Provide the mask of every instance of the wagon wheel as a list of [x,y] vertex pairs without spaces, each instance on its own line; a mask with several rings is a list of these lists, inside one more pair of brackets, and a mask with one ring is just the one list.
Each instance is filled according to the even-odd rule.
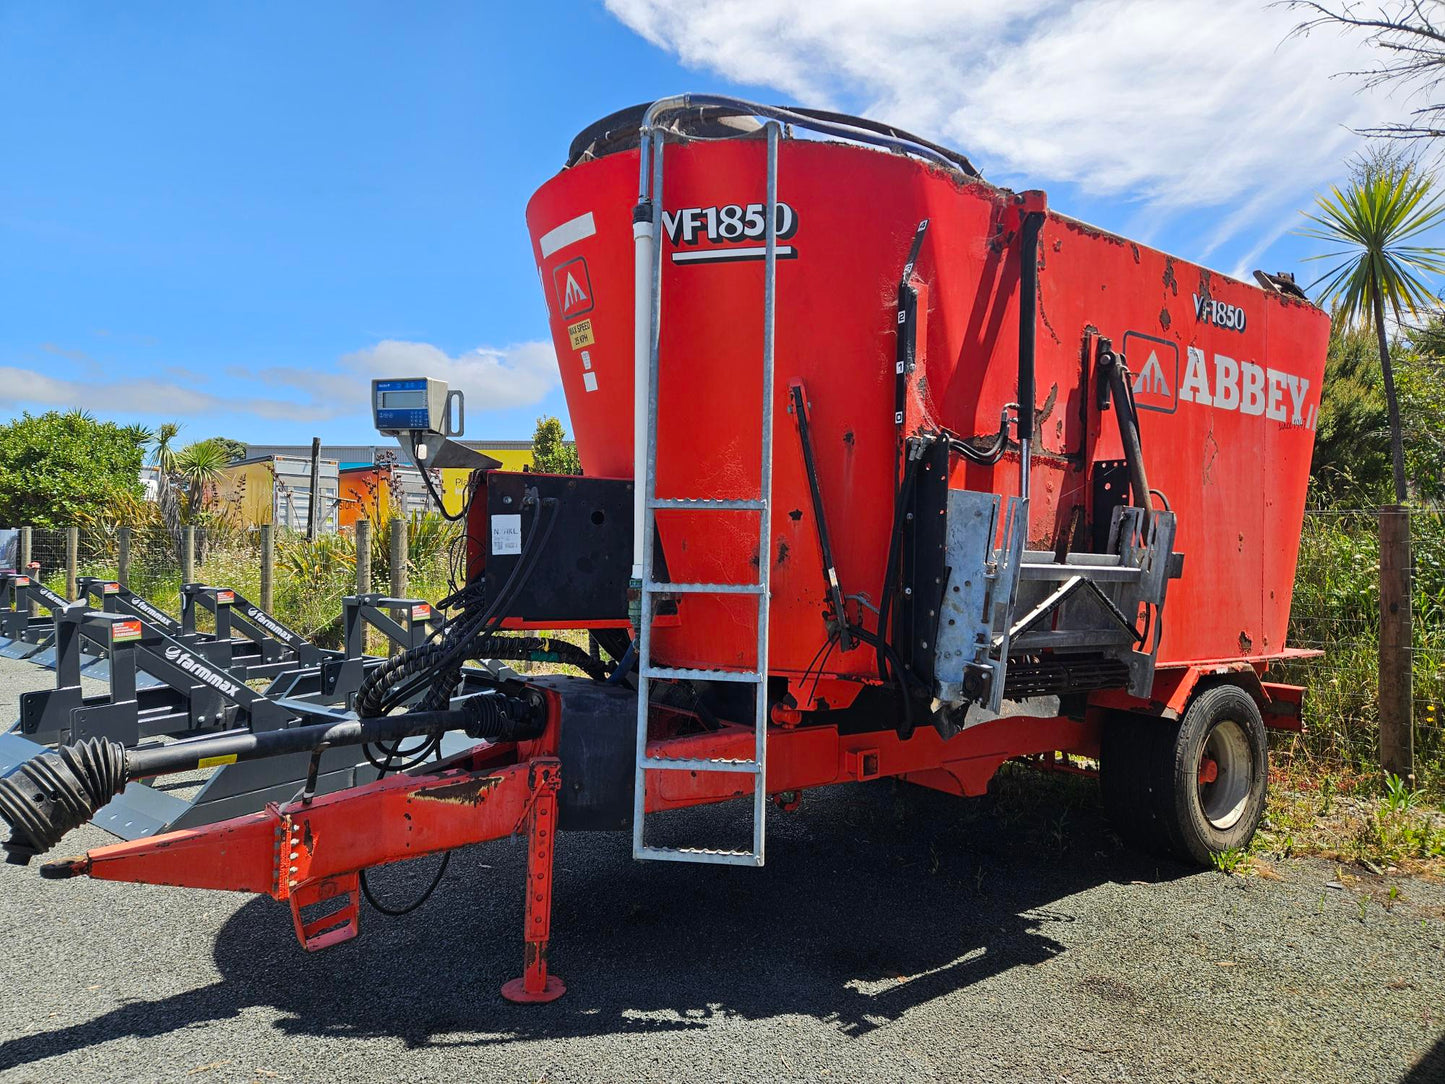
[[1247,845],[1263,817],[1267,782],[1267,746],[1261,713],[1253,697],[1235,685],[1215,685],[1197,694],[1179,722],[1117,714],[1105,721],[1101,754],[1101,785],[1105,809],[1119,834],[1129,843],[1146,849],[1166,851],[1189,863],[1208,864],[1212,855]]

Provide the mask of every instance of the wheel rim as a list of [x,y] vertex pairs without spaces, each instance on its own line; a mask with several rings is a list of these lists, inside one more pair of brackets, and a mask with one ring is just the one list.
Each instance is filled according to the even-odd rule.
[[1222,720],[1211,729],[1201,749],[1198,768],[1198,797],[1204,817],[1217,830],[1228,830],[1240,821],[1248,802],[1253,782],[1253,759],[1249,742],[1243,727],[1233,720]]

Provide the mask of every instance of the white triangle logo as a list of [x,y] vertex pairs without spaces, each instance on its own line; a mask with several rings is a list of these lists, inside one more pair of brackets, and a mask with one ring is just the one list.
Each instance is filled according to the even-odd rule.
[[587,295],[569,270],[567,276],[563,299],[563,310],[569,311],[584,303],[588,300]]
[[1168,397],[1172,395],[1156,351],[1152,351],[1135,382],[1133,388],[1134,394],[1152,394]]

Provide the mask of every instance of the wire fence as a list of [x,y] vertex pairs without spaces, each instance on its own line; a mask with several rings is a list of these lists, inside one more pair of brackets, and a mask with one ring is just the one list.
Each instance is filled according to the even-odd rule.
[[[1328,509],[1306,513],[1292,600],[1290,646],[1321,652],[1319,657],[1289,662],[1275,672],[1281,679],[1306,686],[1305,734],[1291,744],[1301,752],[1363,769],[1379,762],[1380,568],[1379,509]],[[1412,641],[1410,647],[1417,778],[1437,788],[1445,784],[1445,508],[1431,507],[1410,510]]]
[[[1305,734],[1290,741],[1293,751],[1366,769],[1379,761],[1380,540],[1378,509],[1332,509],[1305,514],[1292,602],[1290,644],[1322,654],[1289,662],[1273,670],[1275,678],[1306,686]],[[121,580],[169,613],[179,613],[181,585],[188,570],[192,580],[230,588],[261,603],[263,571],[261,529],[213,531],[193,528],[189,569],[184,535],[158,527],[129,530],[98,530],[34,529],[30,534],[30,557],[47,587],[67,595],[71,568],[79,575]],[[1418,777],[1435,788],[1445,787],[1445,507],[1411,509],[1413,715]],[[341,598],[358,590],[356,535],[353,529],[307,541],[303,533],[277,529],[271,556],[272,613],[282,622],[326,647],[341,644]],[[405,523],[407,556],[404,594],[436,602],[462,579],[460,527],[432,514],[413,514]],[[389,528],[378,524],[371,537],[369,590],[392,591]]]
[[[182,582],[193,582],[233,589],[255,604],[263,604],[265,582],[270,582],[270,613],[287,626],[324,647],[342,646],[342,598],[359,592],[394,593],[434,601],[448,593],[461,574],[460,527],[432,514],[419,514],[375,526],[370,540],[367,584],[358,582],[357,530],[350,528],[308,540],[302,531],[273,529],[269,566],[263,559],[263,528],[212,530],[198,527],[174,533],[162,527],[99,530],[35,528],[29,532],[29,561],[43,585],[68,598],[77,598],[72,576],[120,581],[172,616],[180,613]],[[407,557],[400,576],[392,578],[391,532],[401,530]],[[196,626],[205,632],[210,619],[202,612]]]

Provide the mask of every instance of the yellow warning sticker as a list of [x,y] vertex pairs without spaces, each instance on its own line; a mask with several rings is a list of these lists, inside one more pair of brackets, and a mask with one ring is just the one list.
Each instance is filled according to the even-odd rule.
[[584,319],[568,326],[571,345],[574,350],[594,345],[595,341],[592,328],[591,319]]
[[197,762],[197,768],[200,769],[236,763],[237,759],[237,754],[227,754],[218,756],[202,758]]

